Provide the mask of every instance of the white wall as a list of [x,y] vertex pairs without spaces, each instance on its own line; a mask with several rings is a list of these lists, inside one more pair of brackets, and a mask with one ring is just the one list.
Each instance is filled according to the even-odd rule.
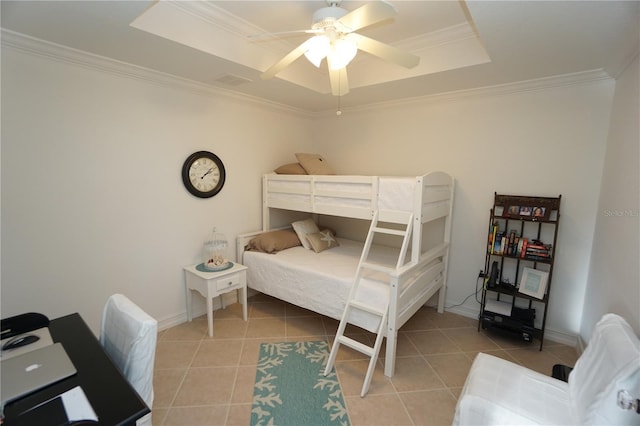
[[613,312],[621,315],[629,321],[636,333],[640,335],[640,245],[640,132],[639,124],[640,110],[640,69],[638,55],[617,81],[603,175],[598,207],[595,233],[584,310],[584,315],[580,335],[584,341],[588,341],[595,324],[604,313]]
[[[53,318],[78,311],[96,332],[99,326],[101,309],[110,294],[122,291],[160,321],[171,323],[185,319],[185,302],[182,266],[200,262],[202,241],[214,225],[233,242],[236,234],[261,228],[261,174],[273,169],[273,165],[292,161],[294,152],[307,150],[311,143],[311,129],[308,117],[224,96],[167,86],[30,55],[2,46],[2,317],[35,310]],[[227,173],[227,184],[215,198],[203,200],[193,197],[183,187],[180,172],[187,155],[201,149],[213,151],[223,160]],[[233,245],[229,254],[235,258]]]
[[[484,264],[489,210],[495,193],[548,196],[562,195],[562,211],[547,330],[559,340],[575,338],[580,328],[592,237],[595,224],[610,108],[614,85],[611,80],[495,95],[491,90],[430,98],[412,103],[344,113],[338,118],[334,114],[315,121],[315,150],[322,152],[340,173],[366,174],[413,175],[435,170],[445,170],[457,178],[448,287],[446,298],[446,306],[458,304],[475,291],[476,279]],[[471,296],[465,304],[451,310],[476,317],[480,306]]]

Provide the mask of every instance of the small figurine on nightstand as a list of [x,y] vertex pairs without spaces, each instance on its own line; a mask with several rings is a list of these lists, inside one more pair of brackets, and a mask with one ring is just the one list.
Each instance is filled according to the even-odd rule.
[[228,268],[230,263],[227,257],[227,252],[228,242],[224,234],[216,232],[216,228],[214,227],[213,232],[209,234],[204,243],[204,266],[207,270],[214,271],[219,271]]

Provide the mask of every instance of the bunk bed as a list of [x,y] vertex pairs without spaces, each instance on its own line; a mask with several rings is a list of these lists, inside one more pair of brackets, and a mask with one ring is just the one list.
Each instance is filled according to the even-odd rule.
[[[454,178],[443,172],[435,172],[415,177],[348,176],[326,175],[282,175],[271,173],[263,175],[263,229],[237,236],[237,259],[248,267],[247,284],[252,289],[338,320],[342,315],[363,248],[363,243],[336,237],[339,246],[318,253],[298,245],[272,254],[249,250],[255,238],[272,233],[271,214],[273,209],[290,210],[309,213],[314,217],[325,215],[370,220],[376,215],[381,223],[400,224],[408,220],[411,224],[411,244],[401,267],[396,267],[399,248],[387,246],[373,246],[369,255],[378,263],[395,265],[382,292],[378,286],[363,287],[361,297],[372,303],[388,298],[389,308],[385,337],[387,338],[384,374],[389,377],[393,376],[398,330],[429,300],[438,292],[437,310],[442,314],[444,306],[454,187]],[[378,327],[379,319],[360,312],[349,322],[373,333]],[[435,231],[423,232],[427,225],[436,227]]]

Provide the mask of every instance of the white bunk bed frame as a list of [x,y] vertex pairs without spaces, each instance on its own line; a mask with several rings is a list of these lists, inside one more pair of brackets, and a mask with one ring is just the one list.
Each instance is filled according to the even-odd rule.
[[[387,339],[385,369],[385,376],[392,377],[394,372],[398,330],[438,291],[438,312],[443,313],[444,307],[455,179],[444,172],[434,172],[413,178],[412,199],[408,210],[393,209],[379,197],[380,181],[385,178],[376,176],[294,175],[264,174],[263,179],[263,232],[271,230],[270,209],[282,209],[326,215],[372,220],[377,210],[380,222],[406,224],[408,215],[413,214],[410,260],[390,274],[390,291],[389,310],[385,335]],[[424,224],[444,218],[444,231],[442,240],[426,251],[422,252],[422,232]],[[249,240],[260,232],[238,236],[237,244],[238,260],[242,261],[244,249]]]

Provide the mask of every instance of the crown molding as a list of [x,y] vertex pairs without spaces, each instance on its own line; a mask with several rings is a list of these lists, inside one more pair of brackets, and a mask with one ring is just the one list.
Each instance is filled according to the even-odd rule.
[[[35,38],[8,30],[1,29],[1,47],[49,59],[127,78],[139,80],[160,86],[180,89],[207,96],[224,97],[307,118],[336,114],[334,109],[315,112],[309,111],[251,96],[142,67]],[[446,102],[475,97],[499,96],[576,85],[592,84],[606,81],[615,82],[613,78],[602,69],[586,71],[518,82],[442,93],[398,100],[368,104],[363,106],[342,108],[342,112],[360,112],[438,102]]]
[[[491,97],[508,95],[570,86],[595,84],[603,82],[615,83],[615,79],[602,69],[595,69],[586,71],[566,74],[523,81],[448,92],[403,99],[370,104],[354,107],[342,107],[343,114],[349,112],[361,112],[398,107],[404,107],[414,105],[421,105],[427,103],[448,102],[471,98]],[[335,115],[335,110],[326,110],[319,113],[319,115]]]
[[117,60],[32,37],[8,30],[2,29],[0,33],[2,48],[7,48],[27,54],[44,58],[58,62],[79,66],[88,69],[131,79],[142,81],[159,86],[184,90],[200,95],[220,97],[224,97],[238,101],[251,103],[257,106],[308,118],[312,116],[308,111],[271,101],[199,82]]

